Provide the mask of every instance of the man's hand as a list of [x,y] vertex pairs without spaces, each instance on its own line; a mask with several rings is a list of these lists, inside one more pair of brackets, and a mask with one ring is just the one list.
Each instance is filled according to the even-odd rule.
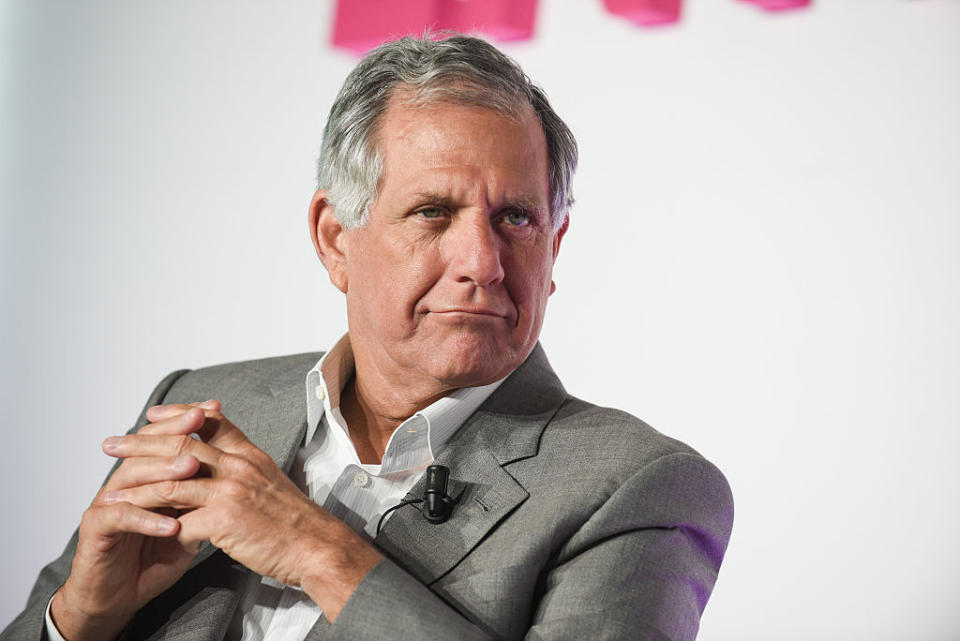
[[[154,422],[136,434],[107,440],[106,453],[151,468],[171,460],[196,460],[199,470],[196,475],[148,479],[111,488],[100,496],[105,507],[127,506],[129,510],[187,510],[177,517],[176,541],[182,550],[196,551],[205,539],[250,569],[289,585],[302,587],[332,622],[366,573],[384,557],[373,546],[302,493],[269,456],[250,442],[216,407],[194,409],[186,404],[152,407],[147,416]],[[179,432],[166,426],[178,425]],[[188,436],[195,432],[201,440]]]
[[[151,511],[131,504],[105,500],[105,496],[116,491],[156,482],[175,482],[195,475],[201,466],[195,456],[146,458],[131,458],[124,461],[100,491],[84,514],[80,527],[77,547],[69,577],[53,598],[51,614],[59,631],[68,641],[82,641],[86,639],[113,639],[141,606],[175,583],[187,569],[199,548],[199,542],[185,542],[175,538],[181,527],[173,510]],[[203,408],[220,409],[217,401],[189,405],[176,416],[143,428],[142,432],[182,438],[202,426]]]

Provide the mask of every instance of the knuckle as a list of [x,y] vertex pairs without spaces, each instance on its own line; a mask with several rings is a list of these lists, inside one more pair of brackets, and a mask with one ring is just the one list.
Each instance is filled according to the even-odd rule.
[[81,518],[79,531],[84,532],[96,527],[102,519],[102,507],[94,505],[85,510]]
[[239,481],[231,478],[232,479],[225,479],[221,485],[221,490],[224,496],[230,499],[239,501],[245,499],[248,493],[246,485]]
[[194,444],[194,440],[188,435],[177,435],[174,444],[177,456],[182,455],[190,451]]
[[95,523],[98,525],[103,524],[115,528],[119,528],[130,521],[134,507],[128,503],[118,503],[108,506],[104,506],[101,510],[100,518],[96,519]]
[[162,481],[156,484],[156,492],[159,497],[166,500],[171,500],[176,497],[177,494],[180,487],[180,482],[175,480],[165,480],[167,481]]
[[248,459],[258,468],[262,468],[263,465],[272,464],[272,459],[263,451],[256,447],[251,445],[247,454]]
[[140,532],[149,526],[153,518],[153,514],[130,504],[124,504],[122,508],[117,510],[116,526],[125,531]]
[[135,511],[131,510],[124,514],[124,519],[128,527],[133,530],[141,530],[150,524],[152,518],[142,511]]
[[258,467],[253,462],[246,458],[239,456],[230,456],[228,459],[231,470],[237,475],[248,476],[253,476],[258,474]]

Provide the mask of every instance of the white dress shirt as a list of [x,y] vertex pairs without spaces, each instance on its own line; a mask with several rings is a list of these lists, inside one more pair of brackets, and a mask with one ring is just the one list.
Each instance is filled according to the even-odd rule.
[[[349,336],[345,335],[306,375],[307,431],[290,472],[290,477],[302,491],[356,531],[371,538],[375,537],[379,520],[388,509],[398,504],[462,424],[497,388],[504,379],[482,387],[461,388],[438,400],[399,425],[390,437],[380,464],[361,464],[340,409],[340,392],[354,374],[355,366]],[[302,641],[323,612],[301,589],[285,585],[270,578],[252,575],[226,635],[226,641]],[[48,604],[46,622],[49,641],[64,641],[51,620]]]

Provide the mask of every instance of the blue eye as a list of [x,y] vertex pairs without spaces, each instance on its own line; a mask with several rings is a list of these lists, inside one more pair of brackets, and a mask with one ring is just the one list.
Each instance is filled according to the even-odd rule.
[[515,210],[504,213],[503,220],[512,226],[523,226],[530,223],[530,216],[526,211]]

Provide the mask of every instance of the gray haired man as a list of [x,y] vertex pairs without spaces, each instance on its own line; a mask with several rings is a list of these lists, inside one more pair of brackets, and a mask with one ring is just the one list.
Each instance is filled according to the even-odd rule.
[[[622,412],[594,406],[566,394],[537,342],[553,281],[551,272],[567,228],[577,150],[573,136],[520,67],[481,39],[454,37],[440,41],[405,39],[375,49],[348,77],[329,115],[319,162],[319,187],[308,210],[312,240],[331,281],[345,295],[349,331],[330,351],[175,372],[159,383],[134,431],[105,441],[103,448],[120,462],[92,503],[62,557],[43,569],[24,612],[3,632],[2,639],[277,639],[693,639],[722,560],[732,525],[731,493],[721,473],[695,451]],[[433,462],[445,466],[451,487],[427,487],[423,470]],[[444,518],[423,517],[422,500],[442,500]]]

